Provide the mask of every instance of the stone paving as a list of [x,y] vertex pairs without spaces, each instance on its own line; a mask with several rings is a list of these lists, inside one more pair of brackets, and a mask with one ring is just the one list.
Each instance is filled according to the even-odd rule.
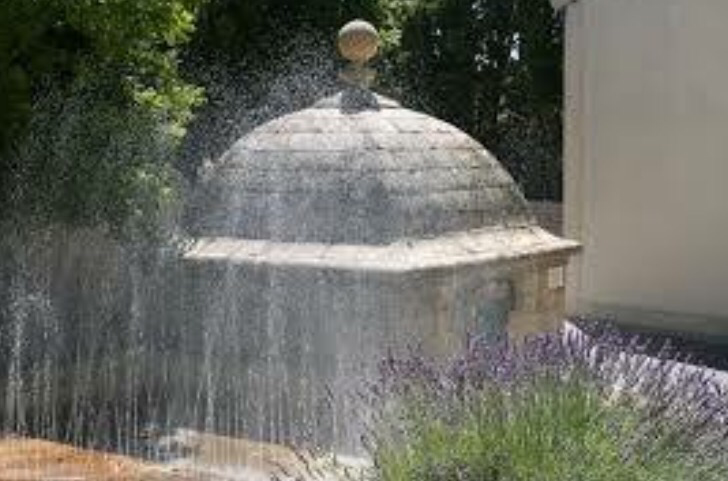
[[160,443],[182,450],[185,456],[159,464],[124,456],[83,449],[44,440],[11,437],[0,440],[0,481],[271,481],[338,481],[358,479],[356,475],[365,469],[366,462],[354,460],[335,460],[330,457],[315,459],[282,446],[205,434],[192,431],[180,430],[172,436],[160,439]]
[[151,464],[116,455],[80,449],[65,445],[42,440],[13,438],[6,438],[0,442],[0,481],[172,481],[192,481],[194,477],[159,468]]

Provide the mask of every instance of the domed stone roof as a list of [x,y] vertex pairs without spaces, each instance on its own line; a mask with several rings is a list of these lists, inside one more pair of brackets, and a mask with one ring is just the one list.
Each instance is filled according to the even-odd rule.
[[525,200],[515,183],[497,160],[476,141],[452,125],[427,115],[404,108],[394,101],[357,87],[351,87],[306,109],[270,121],[247,134],[225,153],[202,182],[194,207],[196,234],[207,237],[227,237],[292,242],[359,244],[387,244],[403,239],[435,237],[442,234],[492,227],[534,226]]

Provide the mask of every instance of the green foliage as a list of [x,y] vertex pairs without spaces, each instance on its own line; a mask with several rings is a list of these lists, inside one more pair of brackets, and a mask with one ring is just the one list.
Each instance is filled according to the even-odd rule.
[[364,18],[378,25],[384,24],[386,13],[383,0],[215,0],[201,10],[195,35],[182,56],[185,75],[206,89],[207,102],[191,125],[185,143],[185,155],[179,165],[180,170],[193,179],[202,159],[215,159],[245,132],[266,120],[305,107],[336,90],[338,71],[335,43],[336,34],[343,24],[355,18]]
[[474,136],[499,157],[531,198],[559,199],[561,195],[561,112],[562,18],[551,7],[548,0],[425,0],[389,0],[385,34],[386,44],[383,83],[407,104],[449,121]]
[[381,380],[372,391],[374,413],[366,439],[375,464],[372,478],[381,481],[717,481],[727,479],[728,467],[725,415],[728,409],[723,388],[714,382],[711,372],[677,365],[665,350],[653,357],[645,356],[639,340],[627,340],[617,335],[603,335],[598,339],[586,339],[561,332],[524,340],[518,344],[474,342],[462,355],[443,365],[418,355],[384,360]]
[[59,221],[75,224],[105,224],[113,228],[121,228],[133,217],[145,218],[156,213],[146,209],[166,202],[173,184],[169,165],[172,143],[180,138],[191,115],[191,109],[201,101],[201,90],[182,80],[177,67],[177,48],[192,35],[196,12],[202,0],[7,0],[0,7],[0,206],[0,218],[28,218],[46,223]]
[[[217,0],[202,10],[197,34],[186,53],[185,62],[189,75],[210,92],[210,103],[192,128],[192,165],[181,166],[191,174],[202,157],[216,158],[246,129],[269,118],[304,106],[336,89],[337,66],[334,45],[335,34],[344,23],[359,16],[377,25],[383,38],[383,53],[378,63],[380,90],[402,100],[404,104],[438,116],[468,132],[497,154],[531,198],[561,198],[561,17],[543,0]],[[229,125],[245,125],[238,130]]]
[[[635,479],[623,475],[628,471],[619,459],[616,441],[609,431],[609,419],[618,419],[616,413],[602,408],[598,399],[575,386],[568,386],[558,389],[553,385],[544,384],[514,397],[498,390],[483,391],[477,402],[459,413],[462,418],[453,423],[447,423],[438,417],[430,417],[426,406],[420,406],[407,414],[412,436],[405,450],[400,444],[387,445],[379,453],[378,461],[381,468],[381,479],[389,481],[496,480],[594,480]],[[617,430],[625,429],[629,424],[627,416],[617,426]]]
[[37,101],[21,142],[14,148],[8,162],[15,181],[10,192],[13,199],[22,202],[16,205],[15,215],[22,215],[23,220],[44,224],[59,222],[69,225],[105,225],[118,235],[132,227],[152,229],[175,203],[177,179],[168,162],[174,155],[175,143],[173,137],[162,131],[165,125],[157,121],[150,110],[138,105],[112,102],[111,95],[105,95],[104,85],[93,84],[66,92],[62,95],[54,92]]
[[[0,219],[33,217],[43,223],[104,224],[121,230],[133,219],[153,219],[176,186],[170,160],[178,157],[174,143],[183,138],[187,160],[175,164],[191,175],[205,157],[216,158],[243,131],[254,124],[305,105],[335,89],[337,65],[333,39],[341,24],[360,16],[379,26],[384,40],[383,56],[379,61],[381,88],[415,107],[455,123],[495,151],[531,197],[560,197],[561,20],[545,0],[159,0],[7,0],[0,4]],[[192,84],[207,88],[210,105],[199,111],[189,135],[185,135],[195,107],[202,102],[202,90]],[[73,111],[74,121],[63,118]]]
[[376,459],[380,481],[572,481],[651,481],[720,479],[709,473],[696,471],[699,454],[691,451],[689,445],[680,441],[685,437],[655,418],[652,435],[644,439],[631,456],[625,455],[625,447],[645,422],[641,420],[640,409],[633,401],[611,406],[581,379],[574,378],[567,381],[541,380],[515,392],[498,389],[483,389],[471,403],[461,405],[446,419],[436,414],[426,401],[410,398],[407,414],[397,421],[406,425],[407,437],[382,443]]

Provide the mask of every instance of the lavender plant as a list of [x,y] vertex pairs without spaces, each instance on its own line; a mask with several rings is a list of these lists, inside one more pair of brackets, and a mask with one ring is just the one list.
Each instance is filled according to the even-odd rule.
[[628,340],[609,333],[593,338],[562,332],[529,339],[522,342],[472,343],[464,353],[451,362],[439,363],[414,353],[402,358],[388,357],[381,366],[382,377],[372,390],[376,413],[366,440],[375,462],[374,477],[381,481],[614,481],[704,481],[728,479],[728,403],[722,388],[710,372],[678,362],[666,346],[657,356],[646,356],[638,339]]

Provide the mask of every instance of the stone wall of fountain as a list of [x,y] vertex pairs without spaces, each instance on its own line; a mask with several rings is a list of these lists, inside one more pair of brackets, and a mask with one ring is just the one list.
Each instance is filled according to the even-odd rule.
[[[147,438],[157,438],[181,428],[263,440],[328,445],[350,439],[355,412],[348,411],[349,401],[398,335],[415,345],[416,336],[402,335],[422,328],[402,325],[404,320],[413,318],[401,312],[403,298],[423,295],[417,284],[342,271],[256,267],[239,268],[218,264],[190,263],[173,256],[164,260],[150,253],[132,252],[96,232],[60,230],[32,238],[4,239],[0,313],[0,431],[137,454],[152,447]],[[360,353],[355,357],[340,355],[345,351]]]
[[33,432],[54,437],[62,436],[62,410],[70,410],[72,393],[84,389],[77,382],[80,378],[81,361],[86,357],[83,353],[107,351],[119,346],[119,342],[105,345],[100,333],[119,340],[131,315],[132,285],[124,250],[98,233],[89,231],[74,231],[58,228],[28,235],[4,236],[2,240],[2,280],[0,284],[0,324],[2,331],[0,357],[0,391],[4,409],[1,410],[3,431]]
[[[145,449],[144,430],[151,428],[160,433],[184,425],[170,420],[171,399],[200,390],[184,384],[184,389],[170,389],[179,373],[174,361],[180,357],[186,326],[176,324],[176,316],[182,309],[176,256],[156,249],[124,246],[97,231],[58,228],[3,237],[0,243],[0,399],[0,433],[24,435],[125,452],[135,452]],[[194,428],[201,426],[190,424],[184,426]]]
[[[424,352],[446,356],[461,346],[468,334],[479,333],[472,297],[484,295],[478,289],[500,279],[538,272],[533,260],[516,265],[394,272],[289,265],[251,264],[170,258],[165,261],[149,256],[144,260],[94,232],[58,232],[30,243],[4,244],[2,335],[0,398],[3,430],[134,453],[150,448],[144,439],[183,428],[269,441],[310,443],[354,451],[364,416],[355,396],[376,374],[376,364],[393,349],[421,348]],[[543,268],[561,261],[555,258],[541,262]]]

